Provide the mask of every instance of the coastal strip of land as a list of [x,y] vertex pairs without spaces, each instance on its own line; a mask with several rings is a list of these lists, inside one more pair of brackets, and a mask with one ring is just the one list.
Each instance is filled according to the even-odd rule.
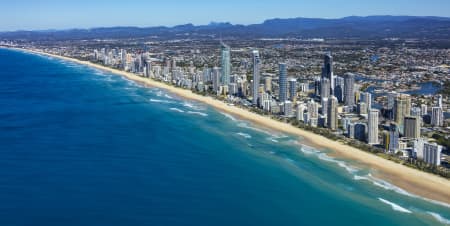
[[172,86],[165,83],[142,77],[132,73],[110,68],[97,64],[72,58],[47,53],[33,50],[19,49],[20,50],[45,55],[88,66],[120,75],[134,81],[150,86],[164,89],[179,96],[207,104],[219,110],[253,122],[261,126],[301,137],[314,146],[320,148],[332,150],[336,156],[355,161],[374,170],[377,176],[413,194],[429,199],[438,201],[450,205],[450,180],[428,173],[411,168],[363,151],[336,141],[331,140],[319,135],[270,118],[266,116],[260,115],[238,107],[229,105],[226,103],[211,97],[196,94],[189,90]]

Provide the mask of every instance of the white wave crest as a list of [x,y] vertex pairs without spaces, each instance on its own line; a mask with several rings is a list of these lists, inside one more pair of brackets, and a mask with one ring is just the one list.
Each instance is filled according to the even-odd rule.
[[370,173],[365,176],[354,175],[353,178],[355,180],[366,180],[370,182],[374,185],[382,188],[386,190],[390,190],[400,194],[414,198],[422,199],[423,200],[435,204],[449,208],[450,208],[450,205],[446,203],[430,199],[420,196],[412,194],[403,189],[392,184],[388,182],[377,178],[373,176]]
[[152,98],[148,101],[158,103],[175,103],[172,101],[165,100],[159,99],[154,99]]
[[378,198],[378,200],[380,200],[382,202],[391,206],[393,210],[406,213],[412,213],[411,211],[395,203],[389,201],[382,198]]
[[254,127],[253,127],[249,125],[245,122],[241,122],[236,125],[239,127],[244,128],[252,130],[266,134],[272,136],[273,134],[272,132],[265,130]]
[[191,114],[193,114],[203,116],[205,117],[209,115],[207,114],[202,112],[194,111],[189,111],[186,113]]
[[358,170],[350,166],[343,161],[340,161],[330,157],[324,153],[319,153],[318,156],[318,158],[325,161],[332,162],[343,168],[349,172],[350,173],[354,173],[358,171]]
[[227,118],[233,121],[237,121],[237,119],[231,115],[226,113],[221,112],[219,112]]
[[436,220],[446,225],[450,225],[450,220],[447,219],[436,213],[432,212],[430,212],[428,211],[427,213],[434,217]]
[[388,182],[374,177],[369,173],[367,176],[362,176],[356,175],[355,174],[353,178],[356,180],[366,180],[370,182],[374,185],[382,188],[386,190],[391,190],[396,192],[400,194],[412,197],[416,197],[410,193]]
[[205,108],[203,107],[197,106],[189,102],[184,102],[183,105],[184,106],[188,108],[190,108],[198,111],[201,110],[205,110]]
[[169,99],[173,99],[173,97],[167,94],[164,95],[164,96]]
[[309,146],[302,144],[300,144],[300,151],[304,153],[305,154],[312,155],[320,153],[320,152],[317,151],[313,148]]
[[185,111],[178,108],[170,108],[170,110],[182,113],[185,112]]
[[252,136],[249,134],[241,132],[240,132],[236,133],[236,134],[243,137],[247,139],[250,139]]

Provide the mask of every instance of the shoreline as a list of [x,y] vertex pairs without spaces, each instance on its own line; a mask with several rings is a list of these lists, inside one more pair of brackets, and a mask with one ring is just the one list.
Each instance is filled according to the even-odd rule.
[[204,103],[216,109],[233,115],[245,120],[250,121],[260,126],[269,128],[278,131],[301,137],[308,145],[318,148],[331,150],[333,156],[340,157],[345,159],[354,160],[360,164],[375,171],[374,173],[380,178],[411,193],[432,201],[436,201],[441,202],[447,206],[450,205],[450,181],[444,178],[408,167],[388,160],[375,155],[341,143],[337,141],[330,140],[322,136],[293,126],[289,124],[272,119],[269,117],[257,114],[235,106],[231,106],[219,100],[206,96],[196,94],[189,90],[173,86],[154,80],[138,76],[132,73],[110,68],[93,63],[76,59],[33,50],[17,48],[8,48],[31,53],[48,56],[84,65],[101,70],[106,71],[149,86],[164,89],[172,93],[184,98]]

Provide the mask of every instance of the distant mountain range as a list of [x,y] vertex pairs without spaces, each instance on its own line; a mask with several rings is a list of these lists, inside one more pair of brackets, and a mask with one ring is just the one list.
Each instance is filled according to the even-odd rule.
[[273,19],[267,20],[260,24],[244,25],[234,25],[230,23],[211,23],[207,25],[196,26],[192,24],[187,24],[170,27],[158,26],[160,27],[111,27],[87,29],[54,30],[38,31],[26,31],[0,32],[0,39],[54,40],[69,40],[92,39],[115,38],[141,38],[148,37],[171,38],[195,38],[210,37],[237,38],[362,38],[389,38],[393,37],[404,38],[450,39],[450,17],[444,17],[390,16],[370,16],[364,17],[353,16],[336,19],[302,18],[282,19]]

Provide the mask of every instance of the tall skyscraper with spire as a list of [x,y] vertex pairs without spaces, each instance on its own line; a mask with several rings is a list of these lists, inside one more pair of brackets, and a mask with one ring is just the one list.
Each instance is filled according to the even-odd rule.
[[324,64],[322,70],[322,79],[325,78],[327,78],[330,82],[330,88],[329,86],[330,91],[328,91],[332,94],[334,94],[335,83],[335,79],[333,71],[333,58],[331,55],[331,53],[328,53],[324,55]]
[[221,81],[223,85],[228,86],[230,82],[231,65],[230,60],[230,47],[221,41]]
[[322,78],[321,81],[320,86],[321,90],[320,94],[321,98],[326,98],[330,97],[331,93],[330,94],[331,81],[327,78]]
[[253,76],[252,93],[253,97],[252,104],[256,106],[258,103],[258,97],[259,92],[258,92],[260,84],[260,60],[259,51],[257,50],[253,50]]
[[280,102],[284,102],[288,100],[287,95],[287,68],[285,63],[280,63],[279,66],[279,98]]

